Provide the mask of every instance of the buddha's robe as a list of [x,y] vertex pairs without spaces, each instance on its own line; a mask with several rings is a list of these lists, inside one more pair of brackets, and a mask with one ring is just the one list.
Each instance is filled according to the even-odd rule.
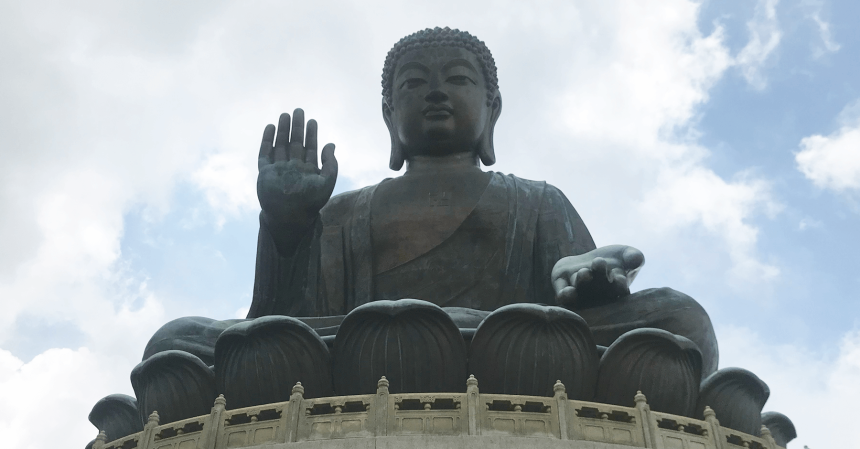
[[[372,232],[372,201],[379,184],[333,197],[321,211],[319,218],[292,255],[281,255],[263,219],[259,233],[255,284],[249,318],[271,315],[301,317],[322,335],[333,335],[344,315],[358,306],[374,300],[411,298],[425,300],[446,308],[458,326],[472,329],[485,313],[512,303],[556,304],[550,271],[561,257],[580,254],[596,249],[592,237],[575,209],[558,189],[545,183],[526,180],[510,175],[491,173],[489,183],[458,227],[424,253],[408,255],[401,260],[385,261],[384,267],[374,267]],[[575,311],[588,322],[597,344],[607,346],[623,333],[636,328],[655,327],[689,338],[700,347],[703,357],[703,376],[712,373],[718,366],[718,352],[715,335],[707,313],[693,298],[673,290],[665,288],[644,290],[599,306]],[[220,321],[198,317],[187,317],[167,323],[152,337],[145,350],[143,359],[161,351],[178,348],[196,355],[208,363],[212,363],[215,341],[222,330],[240,320]]]
[[444,307],[460,307],[491,311],[508,304],[525,302],[551,304],[556,300],[549,276],[554,265],[561,257],[580,254],[595,249],[593,239],[575,209],[558,189],[545,183],[526,180],[510,175],[491,173],[489,182],[470,212],[452,233],[426,252],[399,260],[377,272],[373,267],[372,214],[371,204],[378,185],[333,197],[321,211],[320,218],[293,255],[286,257],[278,252],[269,230],[262,219],[258,243],[256,278],[249,318],[267,315],[314,316],[344,315],[359,305],[375,300],[411,298],[429,301]]

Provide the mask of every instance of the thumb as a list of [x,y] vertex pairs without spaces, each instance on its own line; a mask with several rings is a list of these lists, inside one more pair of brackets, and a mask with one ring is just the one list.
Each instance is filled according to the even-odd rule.
[[336,180],[338,172],[338,162],[334,154],[335,148],[334,144],[329,143],[323,148],[321,156],[322,166],[320,171],[320,175],[325,178],[327,185],[330,185],[332,190],[333,190]]
[[629,270],[635,269],[640,267],[644,264],[645,260],[644,255],[641,251],[631,246],[626,247],[622,254],[622,263],[625,268]]

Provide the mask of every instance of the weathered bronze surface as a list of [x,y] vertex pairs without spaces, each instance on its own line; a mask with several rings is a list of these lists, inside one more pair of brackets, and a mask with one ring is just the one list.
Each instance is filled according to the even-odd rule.
[[617,339],[606,351],[600,361],[595,401],[603,403],[622,405],[630,401],[624,396],[638,391],[649,392],[649,404],[653,410],[678,415],[692,417],[696,411],[696,402],[702,375],[701,352],[691,340],[659,329],[643,328],[627,332]]
[[466,378],[467,347],[457,326],[445,311],[432,303],[408,299],[396,301],[376,301],[357,308],[346,317],[334,340],[333,365],[335,391],[341,395],[374,393],[378,380],[384,375],[389,382],[390,393],[429,392],[443,392],[454,391]]
[[333,395],[331,376],[331,361],[328,348],[317,333],[304,323],[294,318],[282,316],[269,316],[254,320],[241,322],[230,327],[219,336],[215,348],[215,373],[216,385],[219,393],[231,397],[230,408],[239,408],[286,400],[290,397],[292,385],[302,381],[307,397],[323,397]]
[[101,431],[105,432],[106,436],[109,440],[115,440],[139,432],[143,430],[143,425],[138,415],[138,404],[136,398],[121,394],[112,394],[98,401],[94,406],[88,417],[89,421],[97,428]]
[[714,410],[720,417],[721,425],[736,430],[755,436],[760,436],[762,421],[762,410],[770,394],[769,387],[753,373],[745,369],[731,367],[721,369],[704,379],[701,384],[697,408],[697,418],[701,419],[703,415],[701,411],[707,406]]
[[470,346],[469,372],[481,380],[483,392],[543,396],[552,396],[552,384],[557,381],[566,384],[568,398],[579,400],[593,400],[597,383],[598,363],[597,349],[587,324],[579,315],[560,307],[531,304],[512,304],[494,311],[478,327]]
[[156,411],[164,422],[177,421],[206,413],[217,394],[214,372],[194,355],[178,350],[168,350],[156,354],[140,363],[131,372],[131,382],[136,396],[140,423],[146,423],[150,414]]

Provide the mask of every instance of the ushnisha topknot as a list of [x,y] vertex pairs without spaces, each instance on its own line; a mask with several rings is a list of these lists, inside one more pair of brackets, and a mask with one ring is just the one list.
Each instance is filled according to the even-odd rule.
[[395,44],[388,53],[384,64],[382,76],[382,94],[386,103],[391,106],[392,87],[394,76],[394,69],[400,56],[408,51],[419,48],[444,46],[465,48],[475,55],[481,66],[487,88],[487,106],[491,105],[498,88],[497,68],[491,53],[484,42],[467,32],[458,29],[442,28],[437,27],[432,29],[428,28],[417,32],[403,38]]

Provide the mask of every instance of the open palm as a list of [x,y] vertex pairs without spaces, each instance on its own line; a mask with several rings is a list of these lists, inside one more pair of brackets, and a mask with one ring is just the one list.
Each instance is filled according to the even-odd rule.
[[308,120],[306,136],[303,109],[295,109],[290,128],[290,114],[285,113],[281,114],[276,132],[275,126],[270,124],[265,127],[258,160],[259,172],[257,186],[257,192],[261,207],[274,226],[287,226],[293,228],[306,229],[330,198],[337,178],[338,166],[334,153],[335,145],[330,143],[322,149],[322,169],[317,163],[317,124],[315,120]]

